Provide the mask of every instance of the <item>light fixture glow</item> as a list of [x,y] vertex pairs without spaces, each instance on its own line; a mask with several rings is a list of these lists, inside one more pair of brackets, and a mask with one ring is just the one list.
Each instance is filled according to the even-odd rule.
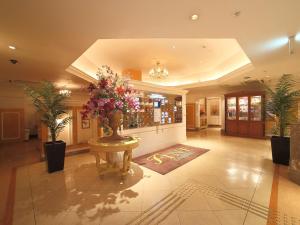
[[151,78],[155,78],[160,79],[167,78],[169,73],[168,74],[168,70],[166,68],[162,67],[159,61],[157,61],[156,66],[149,71],[149,75]]
[[60,91],[59,89],[59,94],[69,96],[71,95],[71,91],[66,89],[61,89]]
[[190,15],[192,16],[190,17],[192,21],[194,21],[198,20],[199,16],[196,14],[192,14],[194,15]]
[[284,46],[289,43],[289,38],[285,36],[286,37],[280,37],[267,42],[262,45],[260,51],[272,51],[280,48]]
[[153,94],[149,95],[149,98],[154,99],[163,99],[167,97],[165,97],[160,94],[156,94],[152,93]]
[[297,35],[296,33],[295,39],[296,41],[300,41],[300,33],[298,33]]
[[11,49],[13,50],[17,49],[15,48],[17,47],[11,45],[7,47]]

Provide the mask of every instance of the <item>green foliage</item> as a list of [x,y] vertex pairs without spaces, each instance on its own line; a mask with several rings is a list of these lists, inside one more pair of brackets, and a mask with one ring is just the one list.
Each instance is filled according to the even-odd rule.
[[58,92],[53,83],[46,81],[41,82],[40,86],[36,88],[27,86],[25,87],[25,91],[27,95],[31,97],[34,105],[38,113],[40,114],[42,123],[43,123],[49,128],[51,135],[52,142],[55,142],[57,137],[66,125],[70,122],[72,118],[67,115],[67,108],[64,102],[67,97],[66,95],[58,93]]
[[267,113],[275,119],[276,123],[273,131],[278,131],[273,133],[278,133],[282,138],[286,133],[288,125],[296,119],[292,111],[297,101],[297,99],[300,95],[300,90],[294,90],[296,82],[292,79],[292,75],[288,74],[283,74],[276,85],[274,90],[263,83],[268,96],[268,100],[266,104],[266,109]]

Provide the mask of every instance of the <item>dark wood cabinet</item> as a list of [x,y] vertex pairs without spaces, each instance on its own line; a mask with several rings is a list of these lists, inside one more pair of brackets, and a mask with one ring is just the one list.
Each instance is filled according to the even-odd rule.
[[192,129],[192,130],[196,129],[196,107],[195,103],[187,103],[186,106],[186,128],[188,129]]
[[246,92],[239,92],[227,94],[225,96],[225,133],[228,135],[247,137],[259,138],[263,138],[265,135],[264,107],[264,103],[265,97],[264,92],[256,92],[252,91]]

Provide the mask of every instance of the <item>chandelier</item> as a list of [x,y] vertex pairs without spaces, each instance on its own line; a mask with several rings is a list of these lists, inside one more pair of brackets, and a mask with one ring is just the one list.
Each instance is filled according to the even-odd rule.
[[169,72],[168,71],[166,68],[162,67],[159,61],[157,61],[156,66],[149,71],[149,76],[152,78],[163,79],[167,77],[168,77]]

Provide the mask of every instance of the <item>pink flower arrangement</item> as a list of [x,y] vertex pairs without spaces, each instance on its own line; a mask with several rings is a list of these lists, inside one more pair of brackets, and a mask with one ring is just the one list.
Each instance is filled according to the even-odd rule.
[[83,118],[87,118],[89,114],[93,117],[99,117],[102,124],[107,124],[110,116],[112,115],[112,113],[118,110],[122,111],[123,113],[127,113],[139,110],[139,100],[137,96],[137,91],[131,88],[128,83],[128,80],[124,80],[119,77],[118,74],[113,72],[110,67],[106,66],[102,66],[97,73],[98,79],[97,85],[91,82],[87,88],[90,98],[87,103],[83,106],[83,110],[81,113]]

